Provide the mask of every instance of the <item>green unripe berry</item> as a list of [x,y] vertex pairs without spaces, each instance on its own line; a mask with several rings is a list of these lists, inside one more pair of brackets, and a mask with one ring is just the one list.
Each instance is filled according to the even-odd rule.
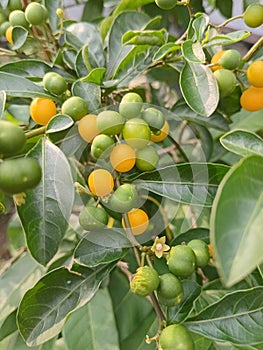
[[0,25],[1,25],[5,22],[6,22],[8,18],[6,14],[4,14],[6,13],[0,10]]
[[246,25],[252,28],[254,28],[258,27],[263,24],[263,5],[261,4],[250,4],[246,9],[243,15],[243,18]]
[[151,107],[146,109],[145,109],[142,114],[142,118],[147,122],[153,132],[157,132],[157,131],[161,130],[164,125],[165,121],[165,118],[162,112],[155,108]]
[[91,149],[91,156],[95,159],[104,159],[108,157],[115,143],[113,139],[113,138],[108,135],[102,134],[96,135],[92,142]]
[[46,22],[48,14],[47,11],[46,7],[41,4],[35,2],[31,2],[26,8],[25,11],[25,15],[28,22],[33,25],[40,25]]
[[180,281],[176,276],[171,273],[165,273],[158,278],[160,278],[160,282],[157,290],[157,294],[159,302],[164,305],[170,307],[178,305],[182,300],[183,296],[183,289],[182,285]]
[[104,208],[102,207],[96,207],[88,205],[80,212],[79,217],[79,222],[82,228],[88,231],[96,231],[105,228],[108,222],[108,215]]
[[133,185],[126,183],[128,184],[123,184],[119,186],[111,196],[110,199],[109,204],[110,208],[116,212],[122,213],[126,213],[130,211],[132,209],[137,207],[139,199],[137,191]]
[[26,21],[25,13],[21,10],[15,10],[11,12],[9,16],[9,21],[12,26],[21,26],[27,29],[29,28],[29,24],[27,20]]
[[5,34],[7,29],[11,26],[10,22],[7,21],[3,23],[0,25],[0,36],[4,36]]
[[163,329],[163,330],[159,338],[159,342],[161,349],[159,350],[194,350],[194,344],[192,339],[186,327],[183,326],[179,324],[173,324]]
[[155,170],[159,161],[159,156],[157,150],[152,146],[147,146],[144,148],[140,149],[136,151],[136,167],[141,171],[150,171]]
[[194,252],[196,259],[196,266],[201,268],[205,267],[208,263],[210,258],[209,249],[208,245],[203,241],[199,239],[193,239],[195,240],[191,240],[188,244],[188,246],[192,248]]
[[122,131],[124,123],[124,119],[122,115],[120,113],[113,111],[109,110],[99,113],[98,115],[96,124],[97,124],[98,131],[104,134],[111,135],[119,134]]
[[222,66],[222,67],[226,69],[231,70],[238,68],[240,64],[241,60],[241,55],[239,51],[232,49],[230,50],[226,50],[223,54],[218,61],[218,64]]
[[158,288],[159,282],[159,276],[157,272],[154,268],[148,266],[144,266],[138,268],[130,283],[130,288],[133,293],[144,297],[150,294],[155,290]]
[[221,97],[223,97],[229,95],[235,88],[237,83],[235,74],[231,71],[226,69],[220,69],[216,71],[215,70],[214,75],[218,84],[219,90]]
[[0,120],[0,155],[7,156],[15,155],[17,154],[22,150],[26,143],[26,138],[24,132],[19,126],[12,123],[8,121]]
[[193,251],[189,246],[183,245],[176,245],[171,248],[168,258],[167,262],[170,272],[177,276],[182,277],[187,277],[191,275],[195,270],[196,265],[195,264],[195,255]]
[[57,73],[53,72],[49,72],[45,74],[43,78],[43,82],[44,88],[52,94],[59,96],[63,94],[67,89],[67,84],[66,80],[62,76]]
[[140,114],[143,105],[143,101],[140,95],[136,93],[131,92],[124,95],[120,103],[119,108],[119,113],[124,117],[128,119],[130,119],[136,117]]
[[64,101],[61,107],[61,113],[69,115],[74,121],[78,121],[88,113],[88,106],[85,100],[82,98],[78,96],[73,96]]
[[137,118],[133,118],[125,122],[123,129],[123,137],[124,139],[131,147],[140,149],[146,147],[146,146],[149,142],[151,137],[151,131],[149,126],[143,119]]
[[11,11],[18,10],[22,10],[22,4],[21,0],[9,0],[8,5],[8,9]]

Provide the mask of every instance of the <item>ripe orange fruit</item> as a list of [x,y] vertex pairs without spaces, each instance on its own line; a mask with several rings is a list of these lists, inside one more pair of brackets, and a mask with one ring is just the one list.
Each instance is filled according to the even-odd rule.
[[80,135],[83,140],[90,143],[99,133],[96,122],[97,122],[97,115],[92,114],[88,114],[81,118],[78,124],[78,131]]
[[13,26],[9,26],[6,31],[5,34],[5,36],[7,40],[10,44],[13,44],[13,40],[12,36]]
[[[143,233],[147,230],[149,222],[149,219],[147,214],[144,210],[140,209],[137,208],[132,210],[127,214],[128,216],[129,224],[133,235],[139,235]],[[122,224],[123,228],[126,228],[124,219],[122,219]]]
[[123,144],[119,144],[114,147],[110,154],[110,161],[114,169],[118,171],[119,172],[127,172],[132,169],[135,164],[136,158],[135,152],[133,148],[131,146],[121,143]]
[[162,141],[168,136],[170,129],[169,125],[167,121],[165,121],[165,123],[161,130],[159,131],[161,132],[154,134],[156,133],[151,133],[151,136],[150,141],[157,143]]
[[49,121],[56,113],[56,106],[53,100],[52,100],[48,98],[37,98],[33,99],[30,105],[30,114],[32,118],[37,124],[42,125],[46,125]]
[[104,169],[97,169],[93,171],[92,171],[88,177],[88,185],[90,190],[94,195],[99,196],[105,196],[109,195],[112,191],[114,187],[114,181],[112,176],[110,172]]
[[247,70],[247,77],[251,85],[252,85],[259,88],[263,87],[263,60],[257,60],[259,61],[254,61],[249,67]]
[[[211,60],[211,64],[214,64],[218,62],[221,57],[226,51],[227,50],[223,50],[216,52],[213,56]],[[215,65],[211,67],[212,71],[215,71],[219,69],[222,69],[223,67],[219,65]]]
[[240,98],[240,101],[241,107],[250,112],[257,111],[263,108],[263,88],[257,88],[253,86],[251,86],[243,92]]

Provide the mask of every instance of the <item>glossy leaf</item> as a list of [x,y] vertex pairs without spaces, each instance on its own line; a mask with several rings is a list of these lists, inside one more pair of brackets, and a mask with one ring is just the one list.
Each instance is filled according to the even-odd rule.
[[242,160],[234,165],[224,178],[219,187],[212,210],[211,223],[211,242],[214,248],[216,265],[225,285],[230,286],[241,280],[254,269],[263,261],[262,252],[263,236],[262,238],[263,216],[263,180],[262,176],[263,170],[263,157],[257,156],[251,156]]
[[55,133],[57,132],[66,130],[71,127],[74,123],[73,119],[67,115],[57,114],[59,115],[54,116],[49,122],[46,129],[46,133],[48,134]]
[[263,287],[257,287],[252,289],[240,291],[236,291],[228,294],[218,301],[205,309],[198,315],[187,322],[186,325],[190,330],[214,340],[228,342],[239,345],[250,345],[262,343],[262,328],[263,324],[262,313],[263,309],[262,298]]
[[220,139],[221,144],[228,150],[244,157],[251,155],[263,155],[263,141],[261,137],[254,133],[243,130],[233,130],[222,136]]
[[169,42],[161,46],[154,55],[153,60],[153,61],[157,61],[162,59],[164,58],[171,53],[173,53],[180,50],[181,48],[181,46],[180,45],[176,45],[173,43]]
[[16,319],[17,308],[14,311],[10,313],[4,321],[0,329],[0,341],[1,341],[11,334],[17,330]]
[[81,239],[77,246],[74,254],[74,258],[77,263],[90,267],[93,267],[102,264],[108,263],[119,259],[124,256],[128,246],[130,246],[130,243],[124,235],[120,233],[116,230],[110,229],[106,229],[99,232],[92,232],[88,233],[85,237]]
[[96,26],[90,23],[86,22],[78,22],[71,25],[67,27],[66,32],[66,41],[76,49],[79,50],[85,45],[88,45],[88,52],[89,58],[93,68],[98,67],[103,67],[105,62],[103,47],[101,37]]
[[125,33],[122,37],[122,41],[123,45],[155,45],[160,46],[164,44],[167,38],[167,32],[163,29],[159,30],[153,30],[133,31],[129,31]]
[[44,0],[43,4],[44,4],[48,11],[47,10],[48,14],[49,23],[53,32],[55,32],[58,30],[59,20],[58,15],[57,17],[56,10],[59,8],[63,8],[63,0]]
[[203,240],[207,243],[209,242],[209,229],[198,227],[199,228],[194,228],[182,233],[174,238],[171,242],[171,246],[172,245],[182,244],[183,242],[187,243],[196,238]]
[[29,97],[33,98],[36,97],[43,97],[50,98],[50,95],[46,93],[45,92],[42,87],[22,77],[16,76],[18,75],[2,72],[0,72],[0,90],[4,90],[5,91],[7,96]]
[[146,15],[142,13],[128,11],[119,14],[114,21],[111,27],[109,34],[109,43],[107,67],[106,77],[109,81],[115,74],[116,70],[125,57],[129,54],[133,47],[134,46],[122,46],[122,38],[123,34],[130,30],[140,30],[144,28],[150,18]]
[[71,314],[63,329],[63,334],[68,350],[87,350],[85,349],[94,350],[102,349],[107,350],[119,350],[118,334],[115,321],[111,299],[107,289],[99,289],[98,291],[92,300],[81,308]]
[[95,84],[82,81],[77,81],[73,84],[72,88],[72,92],[74,95],[82,97],[86,102],[87,103],[89,112],[94,112],[100,108],[101,108],[101,90],[99,86]]
[[190,313],[192,311],[194,302],[199,296],[201,292],[201,288],[199,284],[198,284],[194,281],[187,280],[183,280],[182,283],[184,292],[184,296],[181,302],[177,306],[168,308],[168,317],[169,323],[180,323],[184,321]]
[[223,1],[217,0],[216,1],[216,5],[217,7],[223,15],[224,16],[227,18],[230,18],[232,15],[233,1],[231,0],[226,0],[222,2]]
[[29,254],[25,253],[4,273],[0,276],[0,288],[1,292],[0,307],[0,325],[2,325],[6,318],[12,312],[17,308],[20,302],[21,298],[28,289],[40,278],[43,273],[43,268],[36,263]]
[[189,107],[197,113],[203,116],[209,117],[215,110],[218,104],[219,99],[219,95],[218,86],[215,78],[210,68],[202,64],[186,62],[180,75],[180,87],[184,98]]
[[197,63],[205,63],[206,60],[205,55],[203,51],[202,46],[199,42],[194,42],[191,40],[186,40],[182,45],[182,53],[185,59],[190,62]]
[[17,319],[19,331],[29,346],[38,345],[52,338],[60,332],[68,315],[74,310],[86,304],[94,296],[102,281],[108,274],[113,267],[113,265],[99,267],[96,269],[90,269],[78,266],[74,266],[72,272],[63,267],[57,269],[50,272],[46,275],[31,289],[26,293],[20,304],[18,311]]
[[115,16],[123,11],[132,10],[137,8],[154,2],[154,0],[121,0],[118,5],[116,9],[114,11],[114,16]]
[[4,116],[5,107],[6,99],[6,95],[5,91],[1,90],[0,91],[0,118],[1,120]]
[[231,124],[231,128],[232,130],[237,129],[242,129],[247,131],[256,132],[262,129],[262,127],[263,109],[260,110],[252,113],[244,110],[243,109],[239,112],[232,116],[233,118],[233,124]]
[[89,74],[85,77],[81,79],[81,81],[91,83],[93,83],[98,85],[102,85],[103,83],[103,79],[105,75],[106,69],[106,68],[102,67],[104,68],[95,68],[89,72]]
[[52,258],[55,254],[68,226],[69,219],[73,205],[74,195],[74,187],[69,164],[65,156],[61,150],[43,137],[34,148],[27,155],[38,160],[42,169],[42,179],[40,184],[33,190],[26,191],[26,203],[18,207],[18,213],[24,229],[26,236],[28,248],[35,259],[41,264],[46,265]]
[[15,26],[12,31],[12,35],[13,41],[12,48],[13,50],[17,50],[23,46],[26,41],[28,35],[28,31],[24,28],[19,26]]
[[207,14],[203,13],[197,13],[190,23],[188,28],[187,37],[188,39],[192,39],[193,41],[197,41],[201,42],[205,34],[207,27],[209,23],[209,18]]
[[206,48],[213,46],[220,45],[224,46],[233,44],[243,40],[250,36],[250,32],[245,30],[241,30],[237,31],[231,32],[226,35],[222,34],[216,35],[211,38],[210,39],[203,47]]
[[101,17],[103,10],[103,0],[88,0],[85,4],[82,15],[82,21],[84,21],[91,22],[100,17]]
[[228,170],[227,166],[215,164],[197,163],[172,165],[155,171],[141,174],[135,179],[135,183],[142,188],[180,203],[205,206],[211,206],[217,190],[218,185]]

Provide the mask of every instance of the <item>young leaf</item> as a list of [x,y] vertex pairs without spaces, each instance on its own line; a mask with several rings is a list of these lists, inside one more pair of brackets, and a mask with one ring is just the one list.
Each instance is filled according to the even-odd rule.
[[244,157],[251,155],[259,155],[263,156],[263,141],[261,137],[254,133],[248,131],[242,130],[232,130],[221,137],[220,140],[221,144],[228,150]]
[[62,151],[43,136],[37,144],[27,155],[38,160],[42,169],[42,179],[40,184],[33,190],[26,191],[26,202],[17,208],[26,236],[28,247],[33,257],[41,264],[46,265],[52,258],[55,254],[68,226],[69,219],[73,205],[74,195],[74,186],[68,161]]
[[82,239],[80,241],[77,246],[74,254],[74,258],[77,263],[90,267],[93,267],[98,265],[108,263],[119,259],[125,254],[130,243],[124,235],[120,233],[116,230],[110,229],[106,229],[99,232],[90,232]]
[[72,313],[63,328],[63,334],[68,350],[88,350],[97,350],[101,349],[108,350],[119,350],[119,345],[117,329],[115,321],[111,299],[107,289],[99,289],[98,291],[92,300],[81,308]]
[[214,112],[217,107],[219,99],[219,94],[218,85],[214,76],[210,68],[204,65],[197,63],[186,62],[180,75],[180,87],[184,98],[186,102],[192,110],[199,114],[203,116],[208,117]]
[[219,186],[212,210],[211,219],[211,243],[213,244],[216,264],[219,272],[226,286],[231,286],[241,280],[253,270],[263,261],[262,253],[263,235],[262,237],[263,217],[263,180],[262,176],[263,170],[263,157],[257,156],[251,156],[243,159],[231,168]]
[[142,188],[180,203],[205,206],[211,206],[217,190],[218,185],[229,168],[223,165],[206,163],[190,163],[188,164],[181,164],[168,166],[155,171],[141,174],[135,179],[135,183]]
[[109,265],[105,266],[100,266],[95,269],[91,269],[79,266],[74,266],[72,272],[63,267],[53,270],[46,275],[31,289],[27,292],[21,302],[18,310],[17,321],[19,330],[27,345],[32,346],[43,343],[57,335],[61,330],[68,315],[74,310],[86,304],[94,296],[102,281],[109,273],[114,265]]
[[195,317],[186,322],[185,325],[192,331],[217,341],[228,342],[239,345],[247,346],[262,343],[262,329],[263,325],[262,314],[263,308],[262,299],[263,287],[257,287],[251,289],[233,292],[226,295],[221,299],[208,307]]

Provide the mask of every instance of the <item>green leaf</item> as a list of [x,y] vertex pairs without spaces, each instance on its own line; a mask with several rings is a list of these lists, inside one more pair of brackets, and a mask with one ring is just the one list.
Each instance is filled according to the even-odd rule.
[[114,16],[116,16],[120,13],[124,11],[137,9],[137,8],[154,2],[154,0],[121,0],[116,8],[113,13]]
[[6,92],[2,90],[0,90],[0,120],[3,119],[4,115],[5,108],[6,98]]
[[14,311],[10,313],[4,321],[0,329],[0,342],[8,336],[17,330],[16,319],[17,308]]
[[88,0],[85,5],[82,13],[82,17],[81,19],[82,21],[91,22],[102,16],[103,8],[103,0]]
[[207,243],[209,243],[209,230],[205,228],[198,227],[198,228],[191,229],[177,236],[172,240],[171,245],[175,245],[182,244],[183,242],[187,243],[196,238],[199,239],[203,240]]
[[167,38],[167,32],[164,28],[159,30],[151,30],[133,31],[131,30],[126,32],[122,37],[122,44],[125,45],[147,45],[156,46],[154,45],[160,46],[164,44],[166,42]]
[[101,108],[101,91],[100,86],[99,86],[95,84],[77,80],[72,86],[72,91],[73,95],[79,96],[81,97],[86,101],[88,106],[89,112],[94,112]]
[[221,137],[220,140],[221,144],[228,150],[244,157],[251,155],[259,155],[263,156],[263,141],[261,137],[254,133],[248,131],[242,130],[232,130]]
[[29,254],[25,253],[14,263],[10,266],[8,270],[1,275],[0,280],[1,299],[0,300],[0,325],[2,325],[6,318],[12,312],[17,308],[21,299],[24,294],[41,276],[43,272],[43,268],[36,263]]
[[231,129],[242,129],[248,131],[255,132],[261,130],[262,128],[263,109],[260,110],[255,112],[249,112],[242,109],[239,113],[237,113],[230,118],[233,118],[233,122],[230,126]]
[[44,3],[43,3],[47,9],[48,17],[50,26],[53,32],[55,32],[58,30],[59,20],[58,16],[57,16],[56,12],[58,8],[63,8],[63,0],[44,0]]
[[19,330],[27,345],[31,346],[38,345],[52,338],[60,332],[68,315],[74,310],[86,304],[94,296],[102,281],[109,273],[113,266],[114,265],[100,266],[96,269],[90,269],[79,266],[74,266],[72,271],[62,267],[52,271],[46,275],[31,289],[27,292],[21,302],[18,310],[17,321]]
[[249,31],[245,30],[241,30],[237,31],[231,32],[226,35],[222,34],[211,37],[207,43],[205,43],[203,47],[206,48],[213,46],[222,45],[222,46],[231,45],[240,41],[242,41],[251,35],[251,34]]
[[103,79],[105,75],[106,69],[106,68],[102,67],[104,68],[95,68],[89,72],[89,74],[85,77],[81,79],[81,81],[91,83],[93,83],[98,85],[102,85],[103,83]]
[[186,62],[180,75],[180,85],[181,91],[186,102],[192,110],[199,114],[203,116],[208,117],[214,112],[218,105],[219,97],[218,85],[214,76],[210,68],[202,64]]
[[90,267],[93,267],[98,265],[107,263],[118,260],[124,256],[130,243],[124,235],[116,230],[110,229],[106,229],[99,232],[91,232],[87,234],[84,238],[82,238],[75,249],[74,258],[77,263]]
[[66,350],[64,347],[64,349],[56,347],[55,346],[56,339],[52,339],[49,341],[39,346],[35,347],[28,347],[22,338],[18,331],[17,331],[0,343],[0,350],[51,350]]
[[72,45],[75,49],[80,50],[84,45],[88,45],[89,50],[88,51],[89,59],[93,68],[98,67],[103,67],[105,63],[105,60],[103,46],[101,36],[96,26],[90,23],[86,22],[79,22],[69,25],[66,29],[66,34],[65,38],[68,44]]
[[224,178],[219,187],[212,210],[211,219],[211,243],[213,244],[216,264],[219,272],[226,286],[230,286],[241,280],[260,264],[263,260],[261,247],[263,243],[262,231],[263,223],[263,180],[262,176],[263,170],[263,157],[257,156],[251,156],[243,159],[231,168],[231,169]]
[[129,282],[126,276],[120,270],[115,270],[111,275],[109,286],[109,290],[112,300],[113,308],[119,335],[120,349],[131,350],[155,350],[156,348],[155,342],[150,344],[151,345],[146,344],[145,339],[147,333],[150,337],[155,335],[158,327],[156,315],[152,307],[152,306],[146,298],[135,295],[130,291]]
[[181,48],[181,46],[180,45],[176,45],[173,43],[169,42],[161,46],[154,55],[153,60],[153,61],[157,61],[165,58],[168,54],[173,53],[180,50]]
[[41,264],[46,265],[52,258],[55,254],[68,226],[69,217],[70,217],[74,199],[74,186],[68,161],[62,151],[43,136],[37,144],[27,155],[38,160],[42,169],[42,179],[40,184],[34,189],[26,192],[26,203],[17,208],[26,236],[28,248],[35,259]]
[[148,68],[152,63],[152,59],[153,55],[157,48],[151,46],[145,45],[147,46],[141,45],[143,46],[138,46],[134,47],[132,51],[128,54],[120,64],[117,69],[114,76],[118,85],[118,87],[124,87],[128,86],[130,81],[132,80]]
[[226,18],[230,18],[232,15],[233,1],[231,0],[223,0],[225,1],[216,0],[216,6],[220,11]]
[[118,335],[114,317],[111,299],[107,289],[99,289],[98,291],[92,300],[81,308],[71,314],[63,329],[63,334],[68,350],[88,350],[119,350],[119,346]]
[[206,163],[187,163],[185,164],[171,165],[152,172],[143,173],[136,178],[134,183],[138,185],[142,188],[180,203],[205,206],[211,206],[213,202],[218,186],[228,169],[228,167],[223,165]]
[[28,31],[24,28],[19,26],[15,26],[12,31],[13,44],[12,45],[12,50],[17,50],[23,46],[26,40],[28,35]]
[[73,119],[67,115],[59,114],[58,114],[52,118],[47,125],[46,130],[46,134],[50,134],[55,133],[69,129],[74,123]]
[[167,316],[169,324],[170,323],[180,323],[184,321],[192,310],[194,301],[198,298],[201,292],[201,288],[199,284],[198,284],[194,281],[187,280],[183,280],[182,283],[184,292],[184,296],[182,300],[178,306],[168,308]]
[[186,40],[182,45],[182,54],[185,59],[190,62],[197,63],[204,63],[206,62],[206,58],[202,48],[202,45],[198,42],[194,42],[191,40]]
[[120,64],[133,48],[133,46],[122,46],[122,37],[127,31],[132,30],[140,30],[144,29],[147,23],[151,19],[143,13],[140,13],[131,11],[127,11],[119,14],[114,21],[110,29],[109,35],[108,50],[107,70],[106,77],[109,81],[115,74],[115,72]]
[[225,296],[221,299],[205,309],[198,315],[184,324],[192,331],[204,335],[204,336],[217,341],[229,342],[234,344],[246,346],[256,344],[262,344],[262,325],[263,327],[262,313],[263,309],[262,298],[263,287],[256,287],[256,288],[230,293]]
[[187,39],[191,39],[194,41],[201,42],[204,36],[208,25],[210,20],[208,15],[204,13],[202,13],[198,12],[189,24],[188,30],[187,33]]
[[228,131],[229,129],[229,125],[223,115],[216,111],[208,118],[200,115],[196,113],[191,109],[189,107],[183,100],[179,101],[173,106],[172,110],[177,117],[183,120],[187,120],[206,127],[208,128],[212,128],[223,131]]
[[42,87],[22,77],[16,76],[18,75],[2,72],[0,72],[0,90],[4,90],[5,91],[7,96],[28,97],[34,98],[37,97],[41,97],[50,98],[50,95],[46,93],[45,92]]
[[21,77],[33,79],[38,79],[38,80],[44,76],[47,72],[55,72],[65,77],[66,79],[73,80],[74,78],[72,75],[58,66],[52,66],[44,61],[38,60],[25,59],[20,61],[15,62],[11,62],[1,66],[0,71],[17,75]]

